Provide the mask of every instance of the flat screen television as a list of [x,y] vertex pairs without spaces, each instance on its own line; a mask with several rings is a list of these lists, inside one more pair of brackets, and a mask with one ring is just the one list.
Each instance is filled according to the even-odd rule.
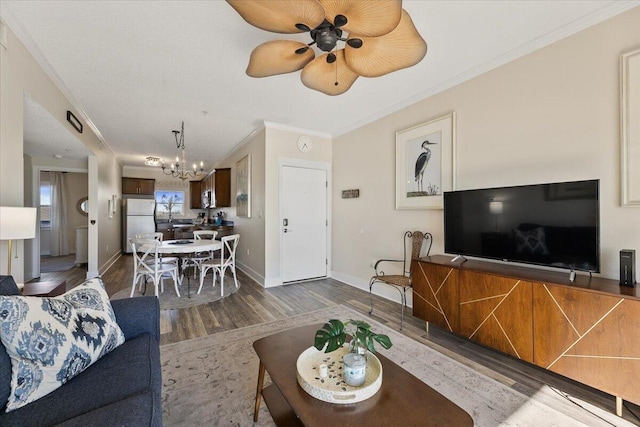
[[580,181],[444,192],[444,216],[445,252],[451,254],[594,272],[600,272],[599,239],[599,180]]

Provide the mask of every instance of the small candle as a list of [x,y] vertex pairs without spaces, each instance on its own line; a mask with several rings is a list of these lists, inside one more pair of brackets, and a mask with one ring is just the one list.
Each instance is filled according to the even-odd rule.
[[328,368],[326,364],[321,364],[319,367],[319,374],[321,378],[323,378],[327,377],[328,373]]

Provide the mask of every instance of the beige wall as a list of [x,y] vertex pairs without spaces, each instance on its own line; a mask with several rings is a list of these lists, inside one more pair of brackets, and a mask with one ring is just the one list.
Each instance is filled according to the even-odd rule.
[[[253,135],[235,151],[222,161],[216,164],[215,168],[231,168],[231,184],[232,204],[231,208],[212,209],[212,216],[219,211],[224,211],[226,220],[234,221],[235,231],[241,235],[237,258],[238,266],[260,284],[267,287],[283,284],[280,278],[280,252],[279,185],[280,164],[285,163],[305,164],[304,162],[316,163],[323,162],[330,166],[332,151],[330,137],[288,128],[280,125],[267,123],[265,128]],[[236,162],[246,155],[251,155],[251,218],[236,217]],[[313,150],[309,153],[301,153],[297,147],[297,138],[303,134],[310,134],[313,141]]]
[[[328,136],[316,135],[299,130],[288,130],[267,124],[266,133],[265,178],[266,185],[265,194],[265,250],[266,254],[265,263],[265,286],[269,287],[282,284],[280,276],[281,267],[280,242],[279,186],[280,172],[280,166],[283,162],[293,164],[297,162],[321,162],[330,164],[332,156],[332,141]],[[297,147],[297,139],[304,134],[310,135],[313,142],[313,150],[307,153],[302,153]]]
[[[26,93],[44,108],[94,153],[97,158],[97,170],[95,178],[89,177],[89,191],[93,188],[99,202],[94,215],[96,222],[95,227],[89,229],[89,241],[95,243],[97,266],[89,266],[89,275],[98,273],[98,268],[103,269],[107,262],[116,256],[119,245],[119,221],[101,221],[106,214],[106,196],[118,193],[121,170],[112,152],[106,148],[88,126],[84,126],[84,132],[80,135],[66,120],[66,111],[70,110],[78,117],[83,117],[65,96],[7,26],[7,47],[0,47],[0,205],[15,206],[29,206],[32,202],[24,199],[25,192],[23,144],[23,100]],[[19,260],[13,262],[12,272],[18,282],[24,281],[24,244],[18,243]],[[6,242],[1,242],[0,247],[0,271],[6,272]],[[110,249],[104,250],[108,244]]]
[[[211,209],[211,216],[220,211],[224,212],[224,219],[234,221],[234,232],[240,234],[239,246],[236,255],[236,261],[240,269],[260,284],[264,284],[265,270],[265,147],[265,130],[263,129],[252,136],[241,146],[220,162],[215,165],[216,168],[231,168],[231,208]],[[251,157],[251,218],[236,217],[236,162],[247,155]]]
[[[443,253],[443,212],[439,210],[398,211],[394,209],[395,133],[455,110],[457,117],[457,189],[463,189],[585,179],[600,179],[601,259],[602,276],[618,278],[618,252],[625,247],[640,250],[640,209],[620,207],[619,57],[621,53],[640,46],[640,7],[630,11],[415,104],[334,140],[333,171],[334,184],[333,199],[333,276],[357,286],[365,287],[373,271],[371,265],[376,259],[402,257],[401,235],[405,230],[418,229],[432,232],[435,239],[432,254]],[[340,190],[358,188],[362,191],[359,199],[340,199]]]

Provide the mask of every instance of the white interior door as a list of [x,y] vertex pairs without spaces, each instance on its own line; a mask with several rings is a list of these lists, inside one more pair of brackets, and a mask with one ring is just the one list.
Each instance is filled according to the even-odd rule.
[[327,174],[325,170],[283,166],[281,172],[281,216],[280,220],[282,253],[282,282],[289,282],[321,277],[326,277],[327,273]]

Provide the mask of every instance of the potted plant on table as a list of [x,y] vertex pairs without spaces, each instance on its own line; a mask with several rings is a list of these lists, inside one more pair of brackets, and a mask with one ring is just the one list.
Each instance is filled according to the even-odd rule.
[[341,348],[347,340],[349,334],[352,338],[349,344],[349,352],[343,357],[344,367],[345,365],[343,377],[346,383],[353,386],[359,386],[363,384],[365,380],[366,366],[366,350],[375,354],[375,343],[382,345],[385,349],[389,349],[393,345],[390,339],[387,335],[373,333],[369,324],[363,321],[353,319],[343,322],[337,319],[331,319],[320,329],[316,331],[314,342],[314,346],[317,350],[329,353]]

